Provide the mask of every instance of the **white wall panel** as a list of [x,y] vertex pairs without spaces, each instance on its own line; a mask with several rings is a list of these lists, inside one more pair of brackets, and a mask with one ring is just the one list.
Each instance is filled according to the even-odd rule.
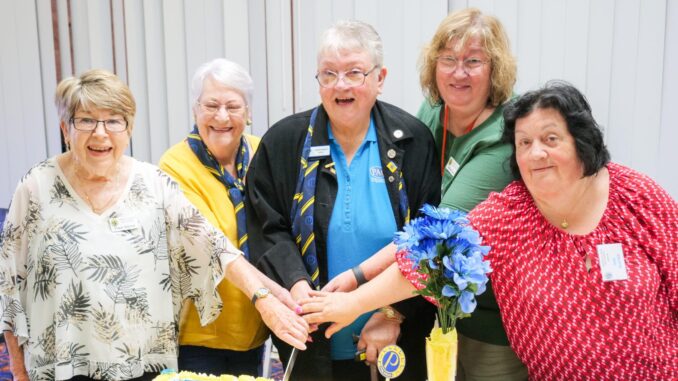
[[168,138],[168,145],[172,145],[184,139],[191,126],[192,117],[190,113],[189,98],[189,75],[186,62],[186,33],[184,21],[183,0],[164,0],[163,5],[163,27],[165,45],[163,61],[166,76],[162,79],[165,84]]
[[266,49],[268,56],[267,74],[268,88],[268,118],[270,123],[274,123],[282,118],[291,114],[295,111],[294,104],[294,89],[292,49],[292,10],[289,2],[276,0],[266,0]]
[[57,83],[56,76],[56,62],[54,50],[54,36],[52,24],[52,11],[50,2],[42,1],[35,1],[37,20],[37,28],[39,44],[40,60],[40,72],[43,104],[42,113],[44,132],[45,130],[47,156],[53,156],[61,152],[59,121],[54,104],[54,95]]
[[270,124],[267,105],[268,93],[267,75],[268,55],[266,48],[266,11],[265,0],[249,0],[247,17],[249,29],[248,35],[249,41],[249,68],[254,84],[253,104],[251,109],[253,124],[251,127],[251,132],[260,136],[264,134]]
[[[662,1],[643,2],[637,11],[639,24],[638,43],[636,54],[636,73],[633,94],[635,101],[634,119],[625,122],[630,125],[631,146],[633,154],[629,165],[655,178],[658,173],[656,164],[660,159],[657,147],[659,143],[661,114],[662,81],[664,69],[664,39],[666,11],[666,3]],[[622,150],[627,152],[627,147],[615,147],[614,153]]]
[[29,1],[0,0],[0,64],[0,207],[7,207],[17,183],[30,167],[47,157],[43,96],[41,76],[39,43],[35,2]]
[[145,32],[144,5],[142,1],[125,1],[125,30],[128,37],[126,41],[127,61],[127,71],[128,84],[135,97],[137,109],[132,137],[131,148],[133,156],[142,161],[152,162],[150,127],[151,119],[149,100],[147,65]]
[[358,18],[374,25],[384,41],[385,64],[389,71],[381,99],[415,113],[422,99],[416,67],[422,45],[427,42],[448,11],[472,5],[499,17],[505,26],[518,62],[517,93],[538,87],[550,79],[559,78],[572,82],[586,94],[605,135],[614,160],[654,176],[674,197],[678,197],[678,177],[675,173],[678,151],[673,147],[678,139],[678,73],[671,68],[678,67],[678,6],[674,1],[606,0],[421,0],[291,0],[56,0],[56,5],[61,74],[56,72],[50,1],[40,0],[28,1],[0,0],[0,151],[0,207],[7,203],[18,179],[32,164],[60,151],[58,123],[52,100],[57,79],[98,66],[113,70],[132,87],[138,106],[132,153],[139,160],[156,161],[168,146],[182,139],[193,124],[188,94],[190,78],[199,64],[219,56],[231,59],[250,69],[255,84],[252,133],[260,135],[275,121],[319,103],[318,86],[315,80],[317,44],[323,30],[339,19]]

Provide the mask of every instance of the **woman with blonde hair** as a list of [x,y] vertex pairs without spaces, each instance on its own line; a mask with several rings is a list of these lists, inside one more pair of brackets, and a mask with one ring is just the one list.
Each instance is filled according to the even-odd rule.
[[2,235],[0,254],[0,303],[3,307],[0,325],[8,345],[12,372],[15,380],[38,379],[71,380],[103,379],[108,380],[151,379],[164,368],[176,368],[176,336],[182,304],[189,299],[196,305],[202,324],[207,324],[218,316],[223,304],[215,288],[224,277],[250,297],[260,290],[270,289],[279,297],[260,297],[255,304],[267,325],[284,340],[303,350],[309,326],[290,309],[295,307],[288,293],[253,268],[223,234],[211,225],[184,196],[175,182],[155,166],[137,161],[125,155],[133,128],[136,105],[130,90],[116,75],[103,70],[90,70],[77,77],[64,79],[56,88],[56,103],[68,152],[48,159],[32,168],[17,185]]

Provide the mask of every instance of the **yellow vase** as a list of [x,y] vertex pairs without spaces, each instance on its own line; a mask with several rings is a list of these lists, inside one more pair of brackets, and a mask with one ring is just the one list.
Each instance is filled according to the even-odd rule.
[[434,328],[431,332],[430,337],[426,338],[426,356],[428,381],[455,381],[457,363],[457,333],[455,329],[443,335],[441,328]]

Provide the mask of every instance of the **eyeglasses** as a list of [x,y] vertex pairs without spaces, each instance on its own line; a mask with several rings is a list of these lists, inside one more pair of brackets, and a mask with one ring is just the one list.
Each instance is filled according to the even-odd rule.
[[459,62],[461,62],[461,68],[466,74],[470,74],[481,67],[485,64],[489,62],[475,57],[470,57],[463,60],[459,60],[458,58],[451,56],[438,56],[436,59],[438,63],[438,67],[440,71],[447,74],[452,73],[456,70],[459,65]]
[[355,87],[363,85],[367,76],[380,66],[376,64],[374,67],[366,72],[363,72],[358,69],[354,69],[346,72],[339,73],[327,70],[319,72],[315,77],[321,87],[330,88],[335,86],[342,77],[345,84],[350,87]]
[[70,122],[76,130],[89,132],[94,131],[97,127],[100,122],[104,125],[104,129],[108,132],[118,133],[126,130],[128,126],[128,122],[124,119],[116,119],[98,120],[93,118],[83,117],[77,118],[71,118]]
[[202,111],[208,114],[212,115],[217,113],[223,106],[229,115],[230,116],[242,116],[242,112],[248,107],[246,105],[232,104],[227,105],[211,102],[206,103],[196,102],[201,107]]

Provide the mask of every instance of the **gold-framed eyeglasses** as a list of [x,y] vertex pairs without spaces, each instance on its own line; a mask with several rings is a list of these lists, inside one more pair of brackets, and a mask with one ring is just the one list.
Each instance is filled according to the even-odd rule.
[[365,72],[358,69],[354,69],[344,72],[336,72],[328,70],[320,71],[315,77],[321,87],[330,88],[335,86],[341,78],[348,87],[355,87],[363,85],[367,76],[380,66],[376,65],[369,70]]
[[126,130],[128,126],[128,122],[124,119],[118,118],[114,118],[103,120],[98,120],[93,118],[85,117],[79,117],[75,118],[71,118],[70,122],[76,130],[89,132],[94,131],[97,127],[99,123],[102,123],[106,131],[116,133],[122,132]]
[[214,102],[207,102],[203,103],[198,101],[197,103],[200,107],[203,112],[210,115],[213,115],[219,112],[221,108],[225,108],[229,116],[243,116],[243,111],[247,109],[247,105],[235,104],[221,104]]
[[444,55],[442,56],[438,56],[436,59],[438,63],[438,68],[441,72],[446,73],[450,73],[454,72],[461,63],[461,68],[466,74],[470,74],[477,70],[481,67],[490,62],[476,57],[471,57],[461,60],[455,57],[451,56]]

